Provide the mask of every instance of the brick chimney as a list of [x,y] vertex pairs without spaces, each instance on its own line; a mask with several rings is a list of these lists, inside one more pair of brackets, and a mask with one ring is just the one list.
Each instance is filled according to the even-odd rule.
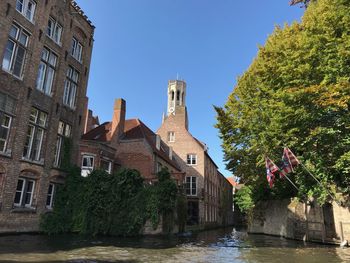
[[126,101],[120,98],[115,100],[113,117],[111,123],[111,129],[110,131],[111,141],[116,142],[117,142],[121,135],[123,134],[124,130],[125,121],[126,107]]

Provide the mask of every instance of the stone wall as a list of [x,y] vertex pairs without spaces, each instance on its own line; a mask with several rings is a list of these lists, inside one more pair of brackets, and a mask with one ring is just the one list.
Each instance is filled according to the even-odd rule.
[[343,240],[350,240],[350,208],[340,206],[334,202],[320,206],[315,202],[311,202],[306,204],[295,200],[286,199],[284,200],[271,200],[262,202],[256,205],[252,215],[250,216],[248,224],[248,232],[280,236],[288,238],[307,241],[311,241],[327,243],[339,243]]

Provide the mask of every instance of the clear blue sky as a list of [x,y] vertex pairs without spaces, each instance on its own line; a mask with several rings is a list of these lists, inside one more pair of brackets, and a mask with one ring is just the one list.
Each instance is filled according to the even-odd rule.
[[282,25],[300,19],[304,10],[295,6],[291,8],[288,4],[289,0],[251,0],[129,0],[77,0],[78,3],[96,27],[95,39],[88,90],[89,106],[100,118],[100,122],[111,121],[114,98],[125,98],[127,105],[127,118],[139,118],[155,132],[161,124],[162,112],[166,111],[167,89],[167,81],[176,78],[177,74],[187,82],[187,104],[190,132],[209,146],[209,153],[226,177],[231,175],[225,168],[218,131],[214,127],[216,120],[212,105],[223,106],[233,89],[237,79],[248,67],[257,53],[258,46],[263,44],[276,25]]

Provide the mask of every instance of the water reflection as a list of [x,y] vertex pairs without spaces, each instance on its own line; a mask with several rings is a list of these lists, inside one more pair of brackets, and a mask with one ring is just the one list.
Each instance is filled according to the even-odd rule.
[[201,232],[188,237],[178,237],[174,236],[164,237],[122,238],[103,237],[91,238],[73,235],[64,235],[53,237],[38,235],[28,235],[6,236],[0,237],[0,262],[72,262],[76,263],[95,262],[118,262],[123,263],[130,262],[134,263],[143,262],[224,262],[247,263],[281,262],[285,263],[294,262],[318,263],[323,262],[331,263],[340,262],[350,262],[350,249],[341,249],[337,247],[311,244],[283,239],[283,238],[260,235],[249,235],[243,231],[237,231],[231,228]]

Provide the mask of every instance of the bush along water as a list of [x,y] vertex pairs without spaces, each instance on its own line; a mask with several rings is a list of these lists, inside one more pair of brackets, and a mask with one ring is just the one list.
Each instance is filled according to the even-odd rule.
[[[55,203],[53,211],[42,216],[40,227],[43,232],[49,234],[72,232],[83,234],[95,235],[100,234],[104,235],[127,236],[133,236],[142,234],[142,230],[147,220],[151,221],[154,228],[156,229],[162,220],[163,233],[172,232],[175,223],[182,225],[186,220],[186,206],[182,204],[184,201],[184,197],[178,190],[176,183],[170,176],[168,171],[164,169],[157,174],[158,178],[158,182],[153,185],[146,185],[138,170],[128,169],[121,169],[116,174],[111,175],[101,170],[95,170],[87,177],[81,177],[79,168],[71,168],[64,185],[58,187],[56,194]],[[180,216],[176,218],[177,213]]]

